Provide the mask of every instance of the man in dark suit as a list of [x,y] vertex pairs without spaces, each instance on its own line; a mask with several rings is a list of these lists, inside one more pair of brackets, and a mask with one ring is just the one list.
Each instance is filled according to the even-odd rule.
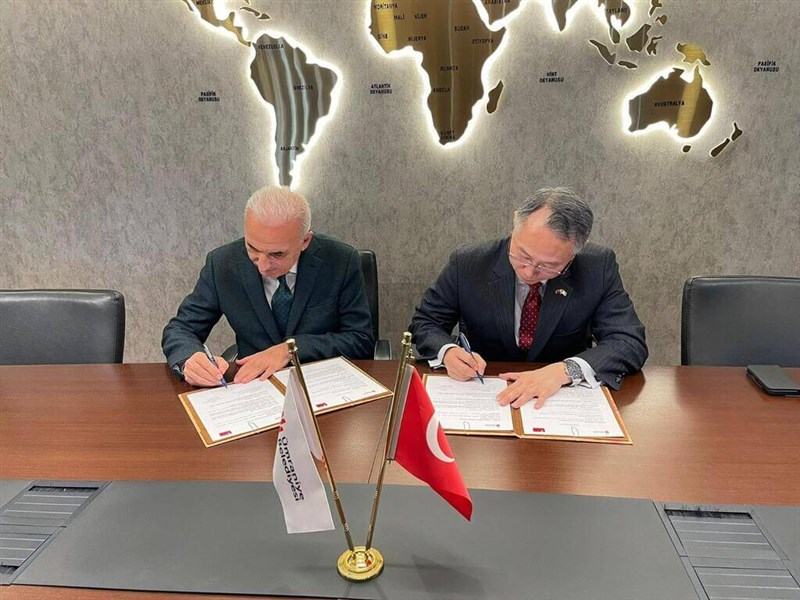
[[235,333],[239,359],[234,382],[245,383],[257,378],[265,379],[288,364],[290,360],[286,338],[296,339],[300,360],[310,361],[342,355],[352,359],[371,358],[374,346],[371,320],[357,250],[329,236],[314,235],[310,228],[310,209],[305,199],[285,188],[269,187],[258,191],[249,199],[245,210],[244,237],[210,252],[194,290],[180,305],[177,315],[170,320],[163,332],[162,348],[172,369],[191,384],[198,386],[218,386],[229,365],[222,357],[215,357],[216,365],[207,358],[202,345],[215,325],[224,314]]
[[[648,355],[644,329],[622,284],[615,255],[609,248],[587,243],[594,217],[588,205],[567,188],[549,188],[538,191],[514,213],[514,228],[509,238],[466,246],[455,251],[436,282],[428,289],[412,320],[411,331],[418,351],[435,367],[444,366],[452,378],[464,381],[484,372],[485,360],[542,362],[550,364],[537,370],[501,374],[502,378],[514,382],[498,395],[498,403],[518,407],[535,398],[537,409],[563,385],[607,385],[617,390],[626,374],[640,370]],[[469,340],[473,354],[455,345],[451,334],[456,323]],[[597,344],[588,348],[591,337]]]

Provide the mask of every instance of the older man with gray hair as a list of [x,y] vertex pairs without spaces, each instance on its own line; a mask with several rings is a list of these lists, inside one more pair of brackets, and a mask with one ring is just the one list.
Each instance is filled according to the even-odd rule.
[[[534,399],[537,409],[563,385],[606,385],[618,390],[625,375],[640,370],[648,355],[643,326],[623,285],[613,250],[587,241],[593,225],[593,214],[588,205],[568,188],[548,188],[537,191],[514,213],[512,234],[504,239],[470,245],[456,250],[435,283],[427,291],[411,322],[411,332],[418,351],[431,361],[431,367],[444,366],[452,378],[465,381],[485,372],[486,360],[549,363],[544,368],[500,374],[511,383],[497,398],[499,403],[517,408]],[[456,324],[469,341],[472,353],[453,343],[452,333]]]
[[244,218],[244,237],[209,252],[193,292],[186,297],[163,331],[162,348],[172,369],[190,384],[198,386],[219,386],[229,364],[220,356],[208,357],[203,345],[215,324],[225,315],[235,334],[239,359],[234,382],[245,383],[257,378],[266,379],[290,362],[286,338],[296,338],[300,360],[309,361],[340,356],[356,359],[371,358],[374,345],[370,314],[357,250],[329,236],[311,232],[311,212],[306,199],[286,188],[266,187],[254,193],[247,202]]

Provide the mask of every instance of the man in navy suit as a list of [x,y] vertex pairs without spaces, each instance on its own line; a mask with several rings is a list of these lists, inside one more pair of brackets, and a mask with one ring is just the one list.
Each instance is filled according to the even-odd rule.
[[[606,385],[618,390],[625,375],[640,370],[647,357],[645,330],[622,283],[615,255],[611,249],[587,242],[593,223],[593,213],[587,204],[567,188],[549,188],[537,191],[514,214],[514,224],[510,238],[474,244],[456,250],[435,283],[426,292],[412,320],[411,330],[418,352],[430,360],[433,367],[444,366],[452,378],[465,381],[483,373],[487,360],[550,363],[540,369],[500,374],[511,383],[498,397],[498,403],[518,407],[535,398],[534,408],[538,408],[563,385]],[[451,335],[455,324],[467,337],[473,353],[455,345]],[[592,338],[597,344],[590,348]]]
[[290,358],[285,340],[291,337],[296,340],[300,360],[307,361],[343,356],[353,359],[371,358],[375,344],[358,254],[354,248],[331,237],[312,233],[310,228],[311,218],[309,205],[302,196],[280,187],[266,187],[252,194],[245,209],[244,237],[209,252],[194,290],[180,305],[177,315],[170,320],[163,332],[162,348],[172,369],[189,383],[196,386],[218,386],[229,365],[221,356],[215,357],[216,365],[207,358],[202,345],[223,314],[235,333],[239,356],[234,383],[245,383],[258,378],[265,379],[289,364]]

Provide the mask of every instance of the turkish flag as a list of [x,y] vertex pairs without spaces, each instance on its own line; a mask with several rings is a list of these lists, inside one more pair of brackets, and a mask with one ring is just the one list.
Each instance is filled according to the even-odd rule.
[[398,404],[398,411],[402,411],[399,428],[395,433],[390,458],[394,459],[410,473],[426,483],[469,521],[472,514],[472,501],[456,463],[448,441],[437,419],[434,408],[423,384],[415,368],[409,364],[401,389],[408,389],[404,402]]

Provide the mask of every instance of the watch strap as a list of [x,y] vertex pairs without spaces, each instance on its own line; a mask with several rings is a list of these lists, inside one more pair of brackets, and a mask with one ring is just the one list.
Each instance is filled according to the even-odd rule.
[[579,364],[575,360],[567,359],[563,361],[565,368],[565,372],[572,380],[571,385],[576,385],[583,381],[583,372]]

